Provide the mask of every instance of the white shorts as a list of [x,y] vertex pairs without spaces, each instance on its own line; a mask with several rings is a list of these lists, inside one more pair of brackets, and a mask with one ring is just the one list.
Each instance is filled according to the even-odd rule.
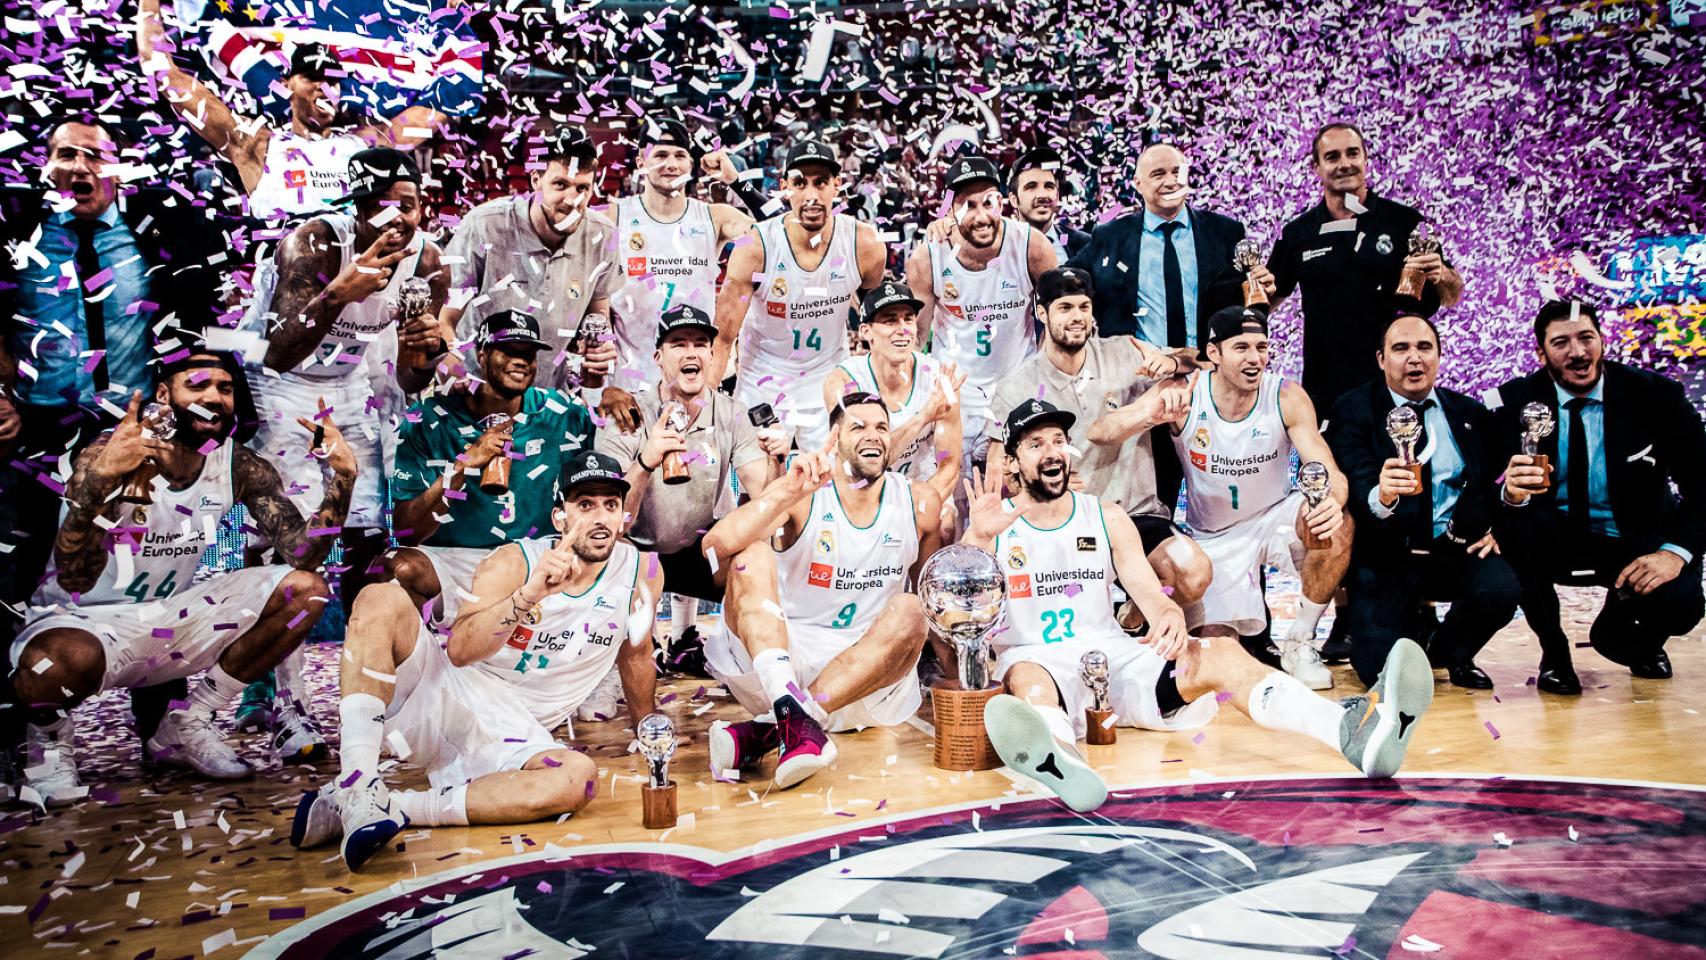
[[346,527],[354,529],[382,528],[385,479],[388,471],[383,448],[383,434],[389,427],[367,403],[372,394],[371,381],[362,374],[343,381],[318,382],[250,373],[250,383],[261,423],[249,445],[277,468],[288,496],[306,518],[320,507],[324,494],[322,464],[307,453],[313,436],[297,422],[298,416],[312,420],[318,410],[318,400],[323,397],[333,420],[354,454],[358,470]]
[[536,755],[564,746],[529,712],[508,685],[475,668],[453,666],[439,639],[423,625],[418,632],[414,651],[397,669],[395,690],[385,718],[385,745],[398,757],[426,768],[432,788],[456,786],[493,773],[520,769]]
[[[1090,650],[1101,650],[1109,660],[1109,701],[1118,725],[1157,730],[1191,729],[1208,723],[1217,713],[1218,703],[1213,696],[1202,697],[1164,716],[1160,711],[1155,688],[1166,670],[1171,670],[1174,664],[1131,637],[1121,635],[1100,639],[1077,639],[1055,643],[1015,645],[999,648],[994,676],[1001,680],[1016,663],[1034,663],[1046,670],[1054,682],[1077,738],[1082,739],[1086,731],[1086,711],[1092,703],[1091,693],[1080,675],[1081,658]],[[1023,699],[1029,691],[1017,690],[1013,693]]]
[[1267,622],[1266,602],[1261,588],[1260,571],[1263,564],[1272,564],[1292,575],[1298,575],[1306,550],[1296,531],[1296,519],[1304,501],[1301,492],[1294,491],[1283,500],[1217,534],[1209,535],[1191,533],[1213,564],[1213,578],[1202,600],[1204,624],[1229,626],[1245,636],[1262,632]]
[[[915,715],[922,701],[915,673],[916,655],[905,674],[898,681],[832,713],[822,725],[831,732],[878,726],[895,726]],[[756,717],[772,712],[772,704],[752,666],[751,657],[744,645],[725,625],[710,637],[705,644],[707,666],[713,676],[729,688],[739,702]],[[790,655],[799,687],[803,693],[831,661],[860,638],[860,633],[790,623],[786,626],[790,640]]]
[[292,568],[282,565],[266,565],[217,574],[168,597],[142,603],[111,603],[53,608],[29,621],[12,643],[12,657],[15,664],[32,638],[51,629],[75,629],[94,635],[103,646],[106,663],[101,689],[135,688],[187,677],[212,667],[226,648],[256,626],[269,597]]
[[464,548],[417,546],[410,548],[418,551],[428,559],[440,584],[440,594],[431,606],[431,626],[444,627],[454,622],[461,603],[476,599],[471,591],[477,567],[494,550],[483,548]]

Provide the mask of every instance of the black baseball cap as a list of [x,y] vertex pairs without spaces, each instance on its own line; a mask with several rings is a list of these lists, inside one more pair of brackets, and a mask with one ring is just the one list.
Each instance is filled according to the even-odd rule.
[[1064,431],[1069,431],[1076,422],[1076,415],[1062,410],[1045,400],[1033,399],[1024,402],[1008,413],[1005,422],[1005,438],[1004,447],[1010,455],[1019,441],[1026,432],[1035,427],[1050,424],[1057,425]]
[[983,156],[973,155],[960,158],[949,165],[945,175],[947,190],[953,192],[975,183],[986,181],[992,186],[1000,187],[1001,181],[999,171],[993,162]]
[[702,310],[688,304],[678,304],[661,314],[657,337],[657,345],[661,346],[665,340],[671,333],[683,330],[704,330],[714,338],[718,331],[711,317]]
[[1239,306],[1228,306],[1216,311],[1208,320],[1208,343],[1219,343],[1246,333],[1260,333],[1264,335],[1268,334],[1268,320],[1266,315],[1261,311]]
[[1071,187],[1066,178],[1066,165],[1061,155],[1049,146],[1037,146],[1023,153],[1013,162],[1008,171],[1008,190],[1016,190],[1018,177],[1027,170],[1041,168],[1054,173],[1061,196],[1070,195]]
[[485,316],[481,321],[478,338],[479,346],[512,345],[532,346],[542,349],[550,349],[550,345],[541,338],[537,320],[529,314],[514,310],[501,310]]
[[841,171],[841,165],[832,150],[823,141],[812,138],[808,138],[795,144],[788,153],[784,173],[807,164],[818,164],[828,166],[838,175]]
[[860,324],[873,322],[878,312],[889,306],[897,304],[910,304],[915,311],[922,309],[923,301],[916,297],[906,284],[893,281],[885,281],[866,295],[863,300],[860,315]]
[[394,183],[407,181],[420,185],[421,177],[412,159],[408,154],[390,147],[372,147],[357,152],[350,157],[348,164],[349,191],[342,200],[346,203],[381,195]]
[[571,497],[577,488],[591,484],[606,484],[616,487],[624,496],[631,487],[620,465],[615,459],[605,454],[589,450],[581,450],[569,455],[564,464],[565,474],[560,481],[561,501]]
[[1074,295],[1083,295],[1094,299],[1094,284],[1090,273],[1080,268],[1063,266],[1049,269],[1038,277],[1035,286],[1037,304],[1045,308],[1062,297]]
[[689,131],[685,124],[678,120],[670,119],[655,120],[648,118],[645,122],[640,141],[642,147],[654,145],[669,145],[689,149],[696,148]]
[[292,52],[286,77],[300,75],[315,81],[325,81],[335,71],[341,71],[340,62],[329,47],[318,43],[298,43]]

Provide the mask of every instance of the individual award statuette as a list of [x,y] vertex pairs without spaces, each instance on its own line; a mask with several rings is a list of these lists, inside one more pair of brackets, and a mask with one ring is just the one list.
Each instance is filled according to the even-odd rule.
[[[681,451],[672,451],[665,455],[661,468],[662,482],[668,485],[676,485],[689,482],[691,478],[689,468],[685,462]],[[683,435],[691,422],[685,406],[677,402],[669,402],[667,413],[667,422],[671,429]]]
[[985,731],[984,712],[987,702],[1002,691],[999,683],[991,683],[988,636],[1002,618],[1006,602],[1006,581],[993,554],[969,545],[957,544],[941,549],[930,558],[920,572],[917,591],[926,616],[936,633],[952,642],[955,652],[957,680],[941,680],[931,688],[936,736],[934,761],[937,768],[960,771],[994,769],[1002,764]]
[[1086,743],[1093,745],[1107,745],[1115,743],[1117,738],[1109,696],[1109,665],[1107,656],[1102,650],[1090,650],[1083,655],[1080,661],[1080,674],[1091,694],[1092,702],[1086,710]]
[[[1298,472],[1297,485],[1311,510],[1324,501],[1330,493],[1330,474],[1325,464],[1320,462],[1309,462],[1301,465]],[[1327,545],[1327,541],[1319,537],[1311,530],[1306,527],[1305,544],[1310,549],[1319,549]]]
[[[404,281],[391,302],[393,318],[399,328],[419,314],[430,312],[432,303],[432,290],[427,278],[411,277]],[[423,370],[434,358],[418,346],[400,350],[399,362],[402,368],[413,370]]]
[[1249,279],[1249,273],[1263,262],[1260,245],[1254,239],[1244,238],[1235,243],[1233,258],[1234,267],[1246,276],[1243,285],[1244,306],[1248,307],[1259,306],[1268,306],[1269,302],[1266,292],[1262,285]]
[[508,493],[512,462],[508,454],[508,438],[513,431],[514,419],[505,413],[493,413],[477,422],[483,432],[498,432],[506,436],[505,449],[499,451],[483,468],[479,484],[480,491],[493,497]]
[[[1550,407],[1535,400],[1525,405],[1520,415],[1522,427],[1521,452],[1525,455],[1533,458],[1533,464],[1546,472],[1550,467],[1549,455],[1540,452],[1541,442],[1556,430],[1556,420]],[[1549,472],[1543,486],[1538,493],[1551,488]]]
[[[151,457],[146,457],[125,480],[118,498],[119,502],[146,505],[152,503],[152,484],[159,471],[159,464]],[[172,440],[176,432],[175,412],[168,404],[149,403],[140,410],[138,421],[144,439],[166,441]]]
[[1422,420],[1415,408],[1406,403],[1393,408],[1386,417],[1386,429],[1389,437],[1394,443],[1398,457],[1414,476],[1418,493],[1421,489],[1422,475],[1422,466],[1417,457],[1416,447],[1422,431]]
[[[610,331],[610,325],[607,317],[599,314],[588,314],[582,318],[576,332],[576,337],[583,360],[587,351],[600,342]],[[606,382],[603,373],[583,372],[582,386],[590,388],[602,388]]]
[[647,760],[648,768],[647,783],[642,787],[643,825],[646,829],[668,829],[677,825],[677,788],[668,775],[668,763],[676,749],[676,739],[672,720],[660,713],[653,713],[641,720],[636,730],[639,750]]
[[[1408,252],[1412,256],[1442,253],[1443,244],[1430,224],[1423,222],[1417,224],[1408,242]],[[1424,271],[1411,268],[1403,268],[1394,295],[1408,297],[1420,300],[1428,280]]]

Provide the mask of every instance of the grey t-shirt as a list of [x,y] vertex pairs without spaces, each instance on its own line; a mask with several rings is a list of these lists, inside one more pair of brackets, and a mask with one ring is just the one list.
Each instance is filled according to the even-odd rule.
[[568,387],[566,370],[577,367],[578,359],[564,360],[564,352],[592,300],[610,296],[623,280],[614,245],[615,227],[604,215],[589,211],[585,220],[555,251],[545,246],[529,221],[529,195],[493,199],[470,210],[455,230],[443,254],[451,272],[451,304],[465,308],[456,333],[463,338],[473,338],[483,317],[504,309],[519,310],[537,318],[543,338],[554,347],[550,358],[541,355],[537,386],[548,388]]
[[1142,357],[1127,337],[1090,338],[1085,347],[1084,365],[1075,377],[1058,369],[1043,352],[1023,362],[1012,375],[1004,378],[994,394],[988,432],[992,443],[1002,444],[1006,413],[1031,399],[1043,399],[1078,418],[1069,434],[1070,442],[1082,455],[1073,468],[1082,475],[1086,492],[1118,506],[1129,515],[1171,516],[1161,504],[1156,493],[1156,477],[1149,430],[1142,431],[1117,446],[1092,444],[1087,437],[1090,426],[1104,414],[1135,400],[1154,383],[1136,372]]
[[[689,482],[673,485],[664,484],[660,471],[651,477],[628,537],[641,548],[667,554],[689,548],[715,521],[734,509],[736,502],[730,479],[737,470],[766,456],[757,439],[757,430],[732,398],[718,391],[711,391],[712,400],[684,433],[688,450],[683,456],[691,478]],[[613,457],[626,468],[637,457],[662,409],[655,384],[634,396],[643,422],[640,430],[630,435],[610,426],[598,431],[594,449]]]

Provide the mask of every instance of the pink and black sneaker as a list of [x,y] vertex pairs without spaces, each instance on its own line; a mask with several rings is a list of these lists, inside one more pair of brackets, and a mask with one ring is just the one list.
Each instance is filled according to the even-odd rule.
[[744,770],[757,765],[765,756],[778,749],[781,742],[778,726],[774,723],[749,720],[736,723],[717,721],[712,724],[709,733],[709,751],[713,777],[717,779],[727,779],[730,773]]
[[792,697],[782,697],[773,704],[782,747],[781,759],[777,767],[774,780],[777,788],[786,789],[798,784],[837,760],[837,748],[818,722]]

